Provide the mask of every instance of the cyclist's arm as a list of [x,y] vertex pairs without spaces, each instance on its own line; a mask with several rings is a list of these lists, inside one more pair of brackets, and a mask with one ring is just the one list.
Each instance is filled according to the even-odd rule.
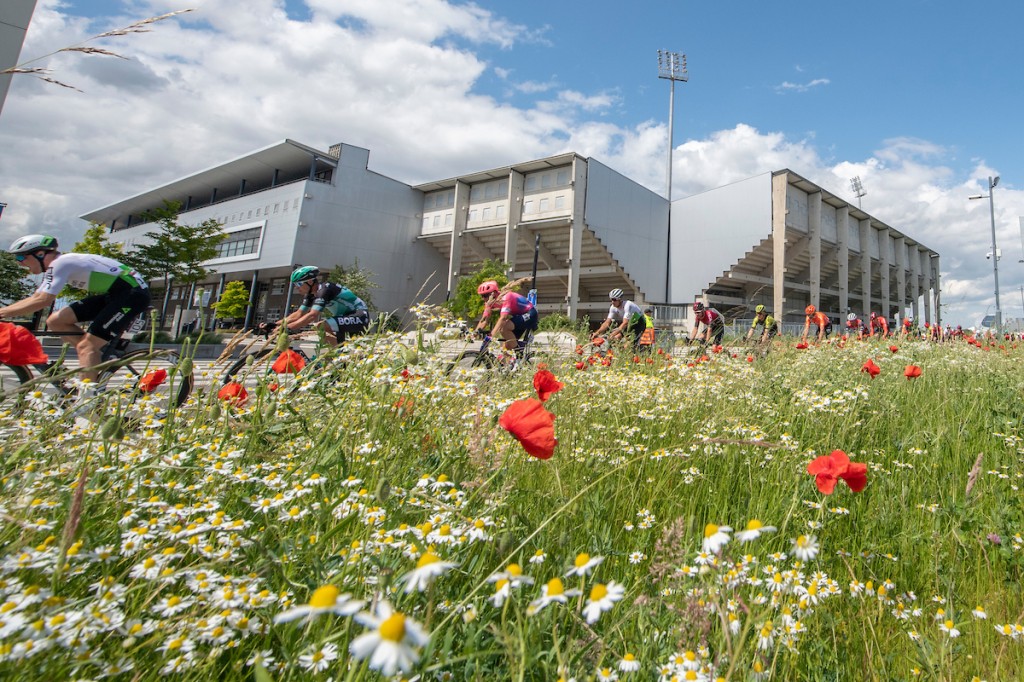
[[802,342],[806,342],[809,331],[811,320],[810,316],[805,317],[805,325],[802,336]]
[[501,329],[502,325],[509,320],[510,315],[503,311],[499,316],[491,331],[492,338],[497,339],[502,338]]
[[56,299],[55,295],[49,293],[37,291],[30,296],[20,301],[11,304],[0,309],[0,318],[7,318],[16,317],[41,310],[53,304]]
[[596,331],[591,334],[591,338],[595,338],[605,332],[609,327],[612,321],[611,318],[606,318],[599,327]]
[[322,310],[314,308],[307,311],[297,310],[285,318],[284,322],[289,330],[301,328],[314,323],[320,318]]

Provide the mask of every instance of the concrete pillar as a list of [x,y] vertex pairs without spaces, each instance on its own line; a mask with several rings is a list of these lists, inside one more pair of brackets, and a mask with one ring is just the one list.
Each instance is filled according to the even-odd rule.
[[821,308],[820,294],[821,284],[821,191],[808,195],[808,207],[809,269],[810,302],[817,307]]
[[569,260],[568,267],[569,271],[568,284],[566,295],[567,315],[571,320],[576,320],[579,316],[580,295],[579,291],[580,269],[582,249],[582,243],[586,226],[584,220],[585,214],[588,168],[586,160],[576,156],[573,161],[573,207],[571,219],[569,239]]
[[931,288],[930,277],[931,269],[929,252],[923,249],[919,249],[917,255],[920,261],[920,272],[923,279],[923,298],[925,321],[930,323],[932,321],[931,308]]
[[938,254],[930,254],[933,292],[934,303],[935,307],[935,316],[936,324],[942,325],[941,304],[940,259]]
[[246,315],[243,327],[245,329],[250,329],[252,326],[253,317],[255,312],[255,306],[257,295],[259,270],[254,270],[251,282],[249,304],[246,311]]
[[772,278],[773,296],[773,306],[776,318],[782,323],[786,312],[785,301],[786,220],[788,211],[786,207],[788,188],[787,174],[779,174],[772,177],[772,229],[773,251],[773,274]]
[[891,265],[890,260],[890,232],[888,228],[883,228],[878,231],[879,249],[880,253],[881,291],[881,307],[880,314],[887,318],[891,317],[892,309],[890,291]]
[[905,313],[907,300],[906,277],[907,266],[905,237],[901,236],[894,240],[895,261],[897,286],[896,299],[899,309],[899,313],[901,320]]
[[839,293],[839,311],[843,316],[850,311],[849,300],[849,236],[848,232],[849,226],[849,206],[844,206],[837,210],[836,218],[837,236],[838,281]]
[[504,254],[504,260],[508,265],[506,276],[512,279],[516,270],[516,266],[518,247],[519,225],[521,221],[525,177],[523,173],[511,169],[509,178],[508,197],[508,222],[506,226]]
[[915,322],[920,322],[919,318],[921,313],[919,301],[920,293],[920,261],[916,244],[909,244],[908,251],[910,281],[909,285],[912,308],[912,314]]
[[872,229],[870,220],[864,219],[859,221],[860,252],[861,270],[861,285],[863,290],[862,305],[861,311],[863,319],[868,319],[871,311],[871,282],[872,278],[871,265],[871,243]]
[[450,256],[447,287],[446,300],[450,298],[455,290],[460,273],[462,258],[463,242],[463,232],[465,231],[468,219],[468,212],[470,193],[470,185],[458,180],[455,187],[454,218],[450,246]]

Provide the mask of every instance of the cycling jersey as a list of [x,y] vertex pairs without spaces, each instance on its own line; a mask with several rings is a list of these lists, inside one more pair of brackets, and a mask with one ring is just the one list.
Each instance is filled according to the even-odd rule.
[[777,326],[777,324],[774,318],[771,314],[767,314],[763,322],[758,319],[756,314],[751,325],[751,331],[762,325],[766,331]]
[[37,292],[47,293],[57,296],[66,285],[86,291],[91,294],[105,294],[109,292],[139,288],[148,288],[145,279],[133,269],[111,258],[93,254],[66,253],[55,258],[45,273]]
[[708,307],[704,311],[695,314],[695,326],[703,323],[708,326],[717,325],[724,325],[724,319],[720,312],[713,308]]
[[347,287],[329,282],[325,282],[318,285],[316,289],[305,296],[299,307],[300,311],[305,312],[310,310],[326,312],[328,317],[367,316],[368,312],[366,303]]
[[637,304],[632,301],[627,300],[622,302],[622,307],[617,307],[611,304],[608,315],[608,320],[615,322],[621,323],[625,318],[629,318],[632,325],[636,320],[644,317],[642,309]]
[[809,323],[821,328],[832,325],[827,315],[820,311],[806,317]]
[[534,310],[535,306],[528,298],[514,292],[507,292],[501,299],[500,314],[509,315],[522,315]]
[[889,327],[886,318],[878,317],[870,321],[870,325],[869,334],[873,336],[876,330],[876,327],[880,328],[883,336],[888,336],[889,332]]
[[859,318],[851,321],[847,321],[846,326],[848,329],[860,332],[862,328],[862,322]]

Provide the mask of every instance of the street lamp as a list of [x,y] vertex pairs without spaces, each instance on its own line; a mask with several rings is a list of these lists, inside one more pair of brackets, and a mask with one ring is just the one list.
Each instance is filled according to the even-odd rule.
[[1001,333],[1002,327],[1002,319],[1000,302],[998,268],[999,252],[997,248],[994,212],[994,189],[998,184],[1000,176],[988,176],[988,195],[974,195],[969,197],[970,200],[974,200],[988,198],[990,202],[991,236],[992,236],[991,252],[988,256],[992,259],[993,265],[995,291],[995,326],[997,333]]
[[670,270],[671,204],[672,178],[672,171],[674,136],[674,85],[676,81],[687,82],[688,78],[686,59],[685,54],[658,49],[659,78],[670,80],[670,101],[668,135],[668,157],[666,187],[666,197],[669,207],[669,214],[667,232],[666,257],[665,298],[669,299]]

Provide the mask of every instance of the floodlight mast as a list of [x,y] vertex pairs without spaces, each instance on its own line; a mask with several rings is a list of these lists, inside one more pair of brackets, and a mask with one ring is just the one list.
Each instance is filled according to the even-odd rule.
[[996,329],[998,334],[1002,332],[1002,314],[1000,303],[1000,298],[998,272],[998,268],[999,252],[997,247],[995,222],[994,213],[994,188],[999,184],[1000,176],[988,176],[988,195],[974,195],[969,197],[970,200],[983,199],[988,198],[990,202],[991,236],[992,240],[990,257],[993,263],[994,282]]
[[674,133],[674,85],[676,81],[687,82],[688,78],[686,55],[666,50],[658,50],[659,78],[670,80],[670,94],[668,132],[668,161],[667,165],[665,195],[668,202],[668,221],[666,237],[665,301],[670,299],[671,224],[671,204]]
[[858,208],[861,208],[861,198],[867,194],[866,189],[865,191],[861,180],[859,176],[854,176],[850,181],[851,189],[855,195],[858,201]]

